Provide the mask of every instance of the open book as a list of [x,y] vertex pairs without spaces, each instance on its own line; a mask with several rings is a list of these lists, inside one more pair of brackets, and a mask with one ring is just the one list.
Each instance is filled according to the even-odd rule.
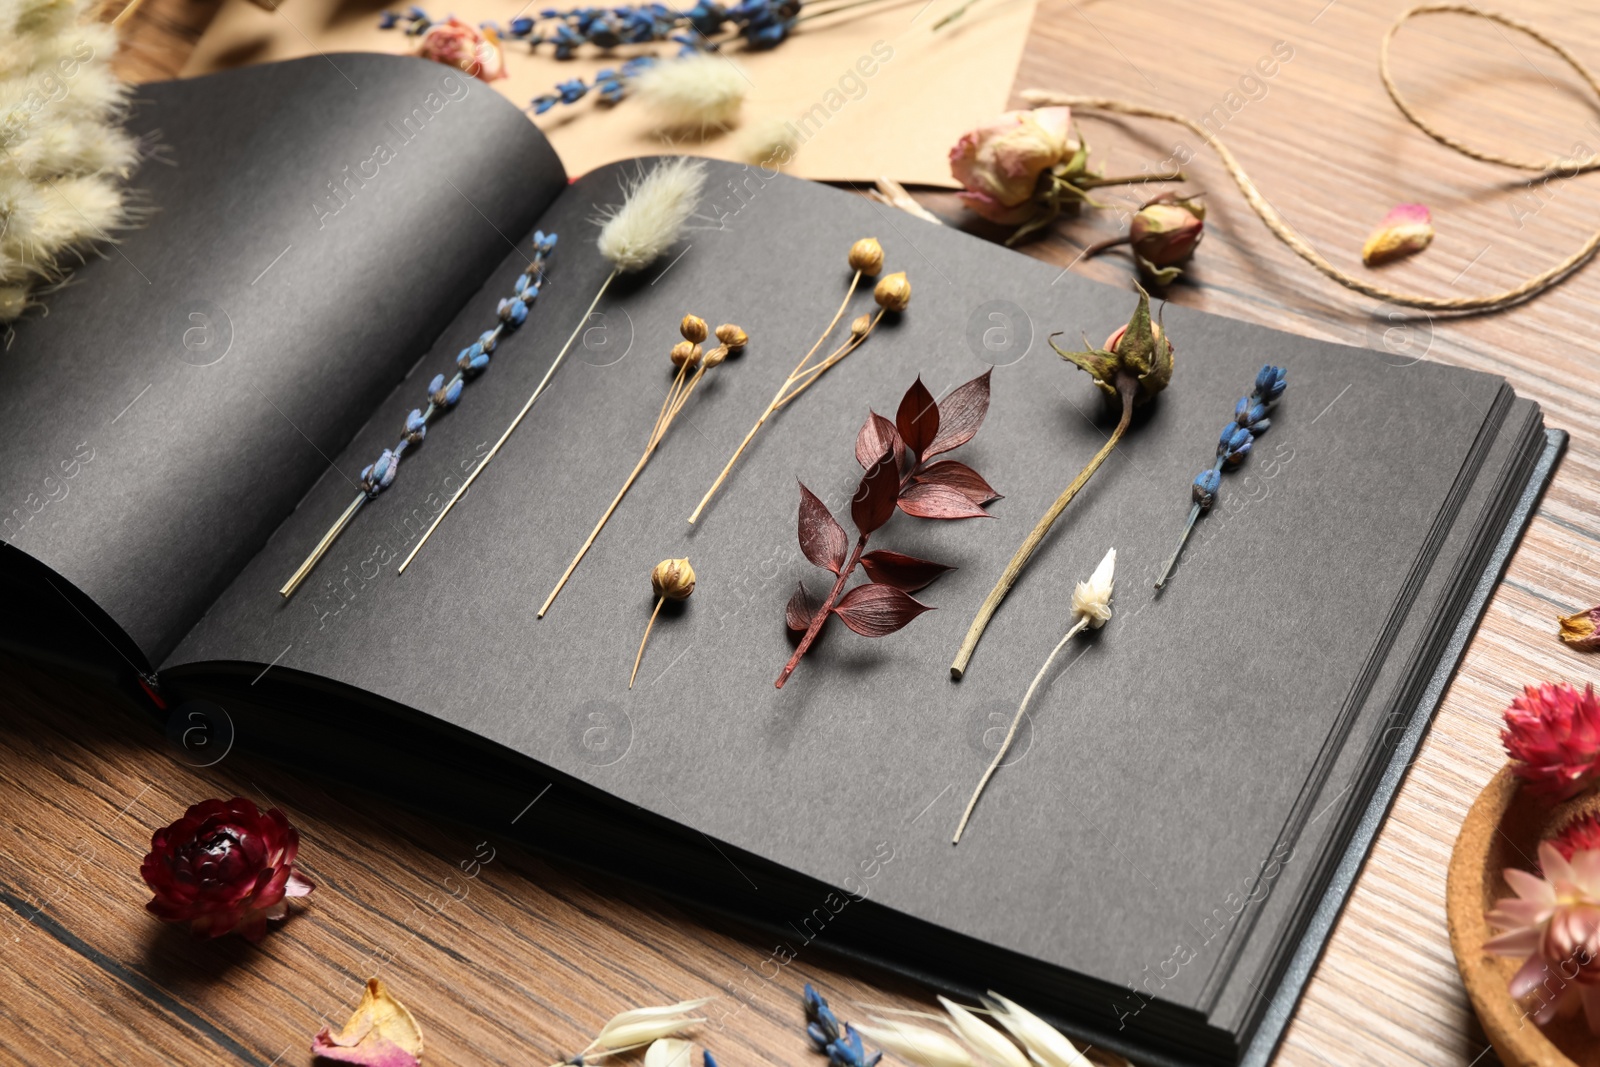
[[[1012,550],[1113,427],[1089,378],[1050,352],[1048,333],[1099,340],[1128,319],[1135,296],[830,188],[720,162],[683,246],[613,287],[544,398],[402,576],[395,566],[528,397],[607,273],[594,221],[651,160],[608,167],[571,181],[539,132],[494,92],[418,59],[336,54],[140,89],[133,122],[160,148],[138,177],[154,213],[23,324],[0,366],[7,640],[38,655],[115,665],[162,703],[214,701],[246,744],[645,882],[774,932],[774,950],[729,997],[750,997],[810,951],[850,952],[967,995],[994,988],[1088,1040],[1150,1063],[1261,1063],[1269,1054],[1446,682],[1565,440],[1498,377],[1276,332],[1172,306],[1163,315],[1178,356],[1173,380],[1048,537],[957,683],[947,665]],[[960,567],[918,595],[937,610],[874,642],[833,625],[780,692],[772,682],[792,651],[784,605],[807,566],[796,541],[797,480],[839,503],[860,479],[853,441],[869,407],[889,414],[917,374],[937,397],[992,365],[993,405],[964,457],[1004,495],[988,518],[938,524],[891,518],[885,545]],[[431,380],[487,327],[528,262],[535,229],[561,237],[530,317],[292,596],[278,590],[347,503],[362,469],[393,445]],[[686,517],[844,292],[850,243],[872,234],[915,287],[910,308],[766,426],[700,521]],[[685,312],[745,327],[751,344],[699,392],[546,618],[537,607],[638,457],[672,371],[666,355]],[[1070,621],[1070,593],[1112,546],[1118,551],[1114,619],[1054,671],[958,848],[951,829],[1029,682]],[[1227,415],[1265,362],[1287,367],[1289,387],[1255,453],[1225,481],[1165,590],[1153,590]],[[700,586],[681,614],[658,623],[636,689],[626,687],[658,560],[690,557]]]

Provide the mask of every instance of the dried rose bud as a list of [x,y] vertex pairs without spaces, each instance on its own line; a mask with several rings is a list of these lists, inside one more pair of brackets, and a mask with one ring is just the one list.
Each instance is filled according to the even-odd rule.
[[715,334],[718,340],[732,352],[741,351],[748,343],[748,336],[742,328],[734,324],[724,324],[717,327]]
[[850,332],[853,338],[859,339],[865,337],[871,328],[872,320],[869,314],[864,313],[854,319],[850,328]]
[[1067,351],[1058,347],[1052,338],[1050,343],[1057,353],[1091,375],[1097,387],[1112,401],[1118,398],[1118,377],[1131,376],[1137,383],[1134,399],[1135,406],[1146,403],[1166,387],[1172,376],[1175,351],[1159,325],[1151,321],[1148,294],[1139,289],[1139,301],[1130,322],[1112,333],[1101,350]]
[[690,341],[686,340],[676,344],[671,351],[670,356],[673,367],[681,367],[687,362],[692,365],[698,358],[700,351],[700,346]]
[[145,856],[139,872],[155,896],[145,907],[161,921],[187,924],[197,937],[218,937],[235,930],[252,942],[261,939],[268,921],[281,919],[287,914],[287,898],[309,895],[315,886],[294,868],[299,836],[276,807],[263,813],[252,801],[238,796],[228,801],[211,799],[189,807],[178,821],[153,833],[150,852]]
[[880,280],[874,290],[874,298],[878,305],[888,311],[900,312],[905,310],[911,298],[911,286],[904,272],[897,272]]
[[705,367],[709,369],[721,365],[729,354],[729,348],[723,345],[719,345],[706,352],[703,360]]
[[708,328],[706,322],[693,314],[684,316],[680,324],[680,331],[683,337],[689,342],[697,344],[706,340],[708,336]]
[[1600,607],[1595,607],[1585,611],[1559,618],[1560,629],[1559,634],[1561,641],[1578,650],[1589,651],[1600,647]]
[[694,591],[696,580],[695,573],[687,558],[664,560],[657,564],[651,574],[652,587],[656,595],[670,600],[679,601],[687,599]]
[[1204,233],[1204,207],[1194,199],[1167,194],[1149,202],[1134,216],[1129,229],[1131,247],[1143,271],[1160,284],[1167,284],[1182,272],[1179,268],[1191,258]]
[[884,254],[880,243],[874,238],[864,238],[855,242],[849,251],[848,260],[851,268],[869,276],[878,274],[882,269],[884,262]]

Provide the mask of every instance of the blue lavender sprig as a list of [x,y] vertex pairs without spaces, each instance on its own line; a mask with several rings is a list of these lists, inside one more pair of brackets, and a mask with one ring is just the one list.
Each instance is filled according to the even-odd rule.
[[497,324],[456,356],[457,372],[447,381],[443,374],[436,375],[427,386],[427,406],[412,409],[406,417],[403,436],[393,448],[385,448],[377,460],[362,469],[357,483],[358,495],[279,593],[286,598],[292,594],[366,501],[375,499],[394,482],[400,462],[409,448],[424,441],[430,421],[459,402],[464,385],[486,370],[499,341],[524,323],[544,281],[548,260],[557,244],[557,235],[534,231],[532,260],[516,280],[512,296],[498,301]]
[[542,115],[558,105],[576,103],[591,91],[596,92],[602,104],[608,105],[615,104],[625,97],[632,82],[640,73],[657,62],[654,56],[641,56],[627,60],[618,68],[606,68],[596,73],[592,85],[576,78],[558,84],[554,91],[534,98],[526,110],[532,110],[535,115]]
[[847,1023],[840,1023],[823,997],[808,983],[804,985],[803,998],[807,1021],[807,1033],[815,1051],[828,1056],[830,1067],[875,1067],[882,1055],[881,1051],[866,1054],[860,1035]]
[[1215,463],[1196,476],[1191,486],[1192,505],[1184,528],[1176,547],[1155,584],[1156,589],[1161,589],[1170,575],[1199,516],[1212,507],[1220,487],[1222,469],[1238,466],[1251,451],[1256,438],[1272,425],[1268,413],[1269,406],[1280,398],[1286,387],[1286,368],[1264,365],[1257,374],[1251,394],[1237,401],[1232,420],[1223,428],[1218,440]]

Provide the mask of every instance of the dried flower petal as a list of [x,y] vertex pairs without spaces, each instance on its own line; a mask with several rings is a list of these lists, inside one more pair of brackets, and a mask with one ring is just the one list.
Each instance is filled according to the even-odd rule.
[[1582,612],[1559,618],[1560,632],[1560,639],[1569,646],[1579,650],[1588,651],[1600,648],[1600,605]]
[[1422,251],[1430,244],[1434,234],[1429,210],[1422,204],[1404,203],[1393,208],[1368,238],[1362,250],[1363,263],[1369,267],[1383,264]]
[[991,991],[985,1001],[997,1020],[1021,1043],[1035,1063],[1043,1067],[1092,1067],[1091,1063],[1066,1037],[1039,1018],[1008,999]]
[[872,1025],[856,1025],[855,1029],[866,1039],[918,1067],[979,1067],[967,1050],[953,1039],[930,1029],[874,1016]]
[[980,1058],[996,1067],[1029,1067],[1028,1061],[1018,1048],[999,1031],[976,1017],[965,1008],[942,996],[939,999],[960,1035],[978,1051]]
[[1114,547],[1107,552],[1088,580],[1077,584],[1072,597],[1073,613],[1075,617],[1087,617],[1091,626],[1096,629],[1101,628],[1112,616],[1111,600],[1113,593],[1116,552]]
[[634,1009],[620,1013],[608,1022],[594,1041],[594,1047],[614,1050],[648,1043],[667,1036],[693,1025],[705,1022],[704,1018],[692,1016],[691,1013],[716,999],[709,997],[669,1005]]
[[391,995],[380,979],[373,978],[368,981],[361,1001],[342,1029],[336,1034],[325,1026],[314,1038],[311,1051],[318,1059],[376,1067],[419,1067],[423,1050],[423,1037],[419,1026],[409,1010]]
[[690,1067],[692,1046],[689,1041],[677,1038],[661,1038],[652,1043],[645,1052],[644,1067]]

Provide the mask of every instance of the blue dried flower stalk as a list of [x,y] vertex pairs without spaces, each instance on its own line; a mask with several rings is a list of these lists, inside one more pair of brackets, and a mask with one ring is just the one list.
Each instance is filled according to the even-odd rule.
[[1286,387],[1286,369],[1265,364],[1258,373],[1251,394],[1237,402],[1232,420],[1223,429],[1218,440],[1215,463],[1196,476],[1191,487],[1192,503],[1185,526],[1176,547],[1155,584],[1156,589],[1161,589],[1169,577],[1199,516],[1213,506],[1220,487],[1222,469],[1237,467],[1251,451],[1255,438],[1270,427],[1269,406],[1281,397]]
[[459,402],[464,386],[487,369],[492,354],[502,338],[524,324],[544,281],[548,259],[557,245],[558,235],[536,231],[533,237],[533,257],[524,272],[517,278],[512,296],[498,301],[496,325],[459,353],[456,359],[457,371],[447,382],[443,374],[436,375],[427,386],[427,406],[408,413],[403,436],[393,448],[385,449],[376,461],[362,469],[357,485],[358,495],[280,590],[282,597],[290,597],[336,540],[363,504],[379,495],[393,483],[407,449],[424,441],[430,421]]
[[596,93],[601,104],[609,106],[620,102],[627,94],[634,79],[645,70],[657,63],[655,56],[641,56],[627,60],[617,68],[605,68],[596,73],[593,83],[585,83],[582,79],[574,78],[557,84],[553,92],[534,97],[528,108],[536,115],[542,115],[560,104],[573,104],[582,99],[592,90]]
[[849,1024],[840,1022],[822,996],[808,983],[804,985],[803,997],[807,1021],[807,1033],[815,1051],[828,1056],[830,1067],[875,1067],[882,1055],[881,1051],[866,1054],[860,1036]]

